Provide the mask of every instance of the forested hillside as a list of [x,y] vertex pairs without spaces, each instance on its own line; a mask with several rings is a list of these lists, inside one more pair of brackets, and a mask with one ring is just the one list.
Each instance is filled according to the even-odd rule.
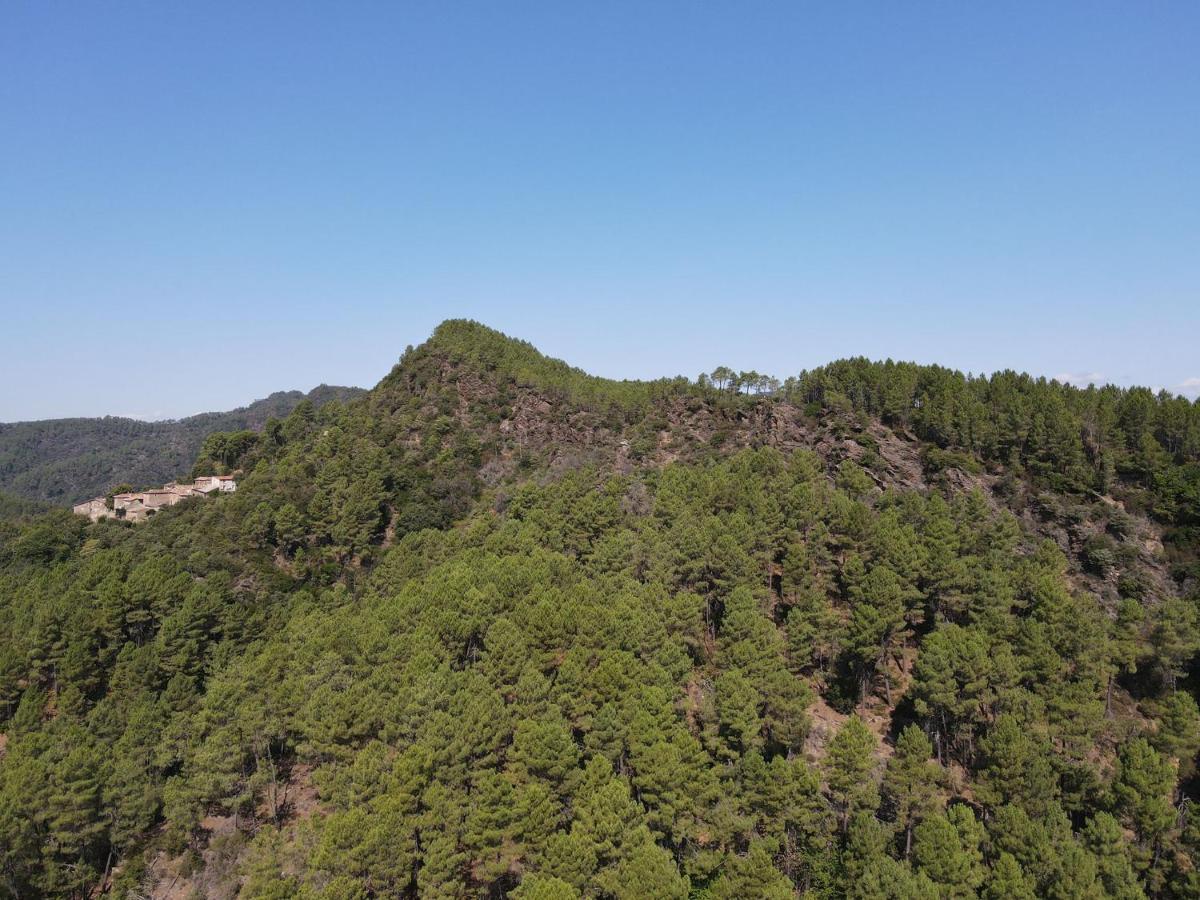
[[201,414],[174,421],[150,422],[118,417],[60,419],[0,424],[0,490],[28,499],[66,505],[103,494],[122,482],[139,487],[158,485],[188,472],[208,435],[217,431],[260,430],[269,418],[285,416],[306,399],[318,406],[332,400],[344,401],[360,393],[361,389],[322,385],[305,394],[299,391],[277,392],[246,407],[226,412]]
[[1200,896],[1200,817],[1195,814],[1200,634],[1200,404],[1142,390],[1076,389],[1012,373],[974,379],[941,368],[850,360],[783,380],[720,368],[693,381],[615,382],[592,377],[473,322],[446,322],[366,395],[320,407],[305,402],[255,435],[217,434],[197,447],[195,465],[242,471],[236,494],[172,506],[141,527],[26,509],[0,523],[0,892],[12,897],[231,898],[792,898],[1180,898]]
[[5,520],[19,519],[50,510],[50,505],[39,501],[23,498],[0,492],[0,521]]

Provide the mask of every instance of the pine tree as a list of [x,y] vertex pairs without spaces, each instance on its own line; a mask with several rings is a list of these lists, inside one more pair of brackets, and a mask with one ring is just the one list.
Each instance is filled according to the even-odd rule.
[[1161,716],[1158,730],[1153,737],[1153,743],[1156,749],[1165,756],[1177,760],[1180,778],[1186,778],[1195,771],[1195,757],[1200,745],[1200,708],[1191,694],[1184,691],[1176,691],[1167,698],[1166,707]]
[[471,878],[478,884],[485,887],[495,884],[513,868],[518,856],[518,847],[515,841],[516,813],[515,791],[510,781],[494,771],[484,770],[473,779],[470,807],[464,825],[461,845],[470,856]]
[[928,719],[939,761],[943,760],[943,749],[971,756],[973,750],[975,735],[996,703],[994,685],[1004,677],[1001,656],[993,650],[985,636],[976,629],[947,623],[926,636],[915,668],[913,689],[915,709],[919,715]]
[[540,871],[546,875],[566,882],[578,891],[582,891],[591,882],[598,865],[596,846],[592,838],[584,832],[577,821],[568,833],[557,832],[548,838],[543,849],[536,854],[535,861]]
[[1115,809],[1134,830],[1143,846],[1148,846],[1158,841],[1174,822],[1175,814],[1171,799],[1175,783],[1175,771],[1169,760],[1163,757],[1143,738],[1136,738],[1121,746],[1112,788]]
[[44,821],[49,853],[56,865],[52,870],[53,893],[79,891],[98,877],[106,854],[105,827],[101,812],[101,795],[102,785],[101,760],[96,748],[80,729],[69,736],[73,747],[53,768],[53,786],[47,797],[47,807],[37,816]]
[[830,743],[825,763],[826,778],[832,800],[844,833],[852,817],[859,811],[873,811],[879,804],[879,790],[873,774],[876,766],[874,755],[877,747],[877,738],[857,716],[850,716],[839,730]]
[[982,831],[969,807],[960,804],[950,808],[946,814],[935,814],[922,821],[914,830],[913,857],[917,870],[928,876],[938,886],[944,898],[972,898],[986,879],[979,842],[982,837]]
[[581,897],[579,890],[568,882],[553,876],[535,874],[527,874],[522,880],[520,884],[509,896],[516,900],[576,900]]
[[795,895],[792,883],[772,864],[771,853],[759,842],[751,845],[745,856],[732,856],[726,861],[721,874],[711,889],[711,897],[715,900],[739,900],[752,897],[764,900],[791,900]]
[[538,778],[544,780],[562,797],[571,794],[582,773],[579,767],[579,752],[564,722],[560,720],[540,721],[524,720],[517,723],[508,755],[509,764],[524,778]]
[[962,578],[961,565],[958,558],[959,540],[956,527],[947,506],[940,496],[935,493],[928,503],[923,531],[925,558],[925,568],[922,586],[930,599],[929,622],[935,622],[943,618],[943,607],[953,607]]
[[858,811],[851,818],[843,834],[840,858],[840,879],[845,886],[859,882],[876,861],[891,858],[888,854],[888,846],[894,842],[895,835],[891,826],[867,811]]
[[576,821],[580,834],[590,842],[598,864],[602,867],[625,856],[625,843],[645,824],[645,811],[631,798],[628,784],[622,779],[613,776],[611,766],[601,757],[595,757],[588,764],[575,804]]
[[901,733],[896,742],[895,751],[888,761],[882,785],[883,796],[898,825],[904,830],[904,858],[908,860],[911,850],[912,836],[915,825],[929,815],[938,811],[944,803],[940,792],[946,774],[931,758],[933,745],[917,726],[909,725]]
[[1045,747],[1039,746],[1014,715],[1006,714],[1000,716],[993,727],[980,742],[981,756],[977,792],[980,802],[989,807],[996,808],[1008,804],[1017,804],[1033,813],[1041,812],[1056,793],[1053,774],[1048,763],[1049,755]]
[[1116,618],[1111,624],[1108,643],[1111,667],[1107,678],[1105,707],[1106,715],[1111,713],[1112,694],[1115,678],[1121,674],[1134,674],[1137,670],[1137,663],[1140,650],[1140,633],[1145,616],[1144,608],[1136,599],[1126,599],[1120,600]]
[[908,637],[907,622],[907,593],[902,582],[890,569],[880,566],[873,566],[864,577],[850,586],[851,617],[846,630],[846,644],[860,673],[860,697],[864,696],[871,676],[877,672],[883,675],[887,701],[891,703],[891,680],[888,663],[891,652],[903,646]]
[[905,862],[900,862],[886,855],[880,855],[870,860],[860,873],[846,885],[845,896],[850,900],[940,900],[942,895],[937,886],[923,873],[914,873]]
[[1057,879],[1048,886],[1047,896],[1053,900],[1089,900],[1103,894],[1103,888],[1099,879],[1096,860],[1089,852],[1074,841],[1069,841],[1062,849],[1060,857],[1060,871]]
[[615,868],[601,874],[597,879],[603,890],[618,900],[642,900],[649,897],[661,898],[665,900],[687,900],[689,889],[688,879],[680,874],[670,855],[666,850],[647,840],[639,844]]
[[1195,602],[1172,597],[1157,608],[1149,638],[1161,678],[1168,689],[1174,690],[1178,679],[1186,672],[1186,667],[1200,649],[1200,613]]
[[1119,823],[1111,814],[1101,811],[1089,819],[1083,831],[1084,844],[1096,858],[1099,875],[1107,895],[1115,900],[1146,900],[1133,868],[1128,846]]
[[1036,900],[1036,895],[1030,879],[1025,875],[1016,859],[1010,853],[1003,852],[993,864],[985,884],[982,894],[984,900]]

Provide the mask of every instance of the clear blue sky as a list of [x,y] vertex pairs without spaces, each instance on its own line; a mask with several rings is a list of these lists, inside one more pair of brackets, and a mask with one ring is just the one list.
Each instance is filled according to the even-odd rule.
[[1200,391],[1200,3],[923,3],[56,3],[11,1],[0,5],[0,304],[3,308],[0,420],[111,413],[161,417],[236,406],[272,391],[332,382],[370,386],[444,317],[475,317],[598,374],[632,377],[690,374],[722,364],[785,375],[849,354],[912,359],[982,372],[1006,368]]

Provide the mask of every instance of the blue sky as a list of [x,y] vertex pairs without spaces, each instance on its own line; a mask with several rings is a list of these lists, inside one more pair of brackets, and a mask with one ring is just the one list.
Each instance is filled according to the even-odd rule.
[[370,386],[445,317],[475,317],[598,374],[627,377],[691,374],[722,364],[785,375],[849,354],[912,359],[981,372],[1004,368],[1200,392],[1200,11],[1196,3],[406,3],[6,3],[0,6],[0,304],[4,311],[0,420],[113,413],[162,418],[236,406],[273,391],[331,382]]

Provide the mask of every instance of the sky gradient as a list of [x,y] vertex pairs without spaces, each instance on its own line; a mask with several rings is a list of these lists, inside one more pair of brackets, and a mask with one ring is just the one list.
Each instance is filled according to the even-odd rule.
[[111,413],[156,418],[236,407],[273,391],[333,383],[370,386],[443,318],[474,317],[597,374],[619,377],[691,376],[720,364],[784,376],[848,355],[910,359],[976,372],[1012,368],[1048,376],[1200,391],[1200,3],[626,4],[445,3],[55,4],[17,1],[0,5],[0,421]]

